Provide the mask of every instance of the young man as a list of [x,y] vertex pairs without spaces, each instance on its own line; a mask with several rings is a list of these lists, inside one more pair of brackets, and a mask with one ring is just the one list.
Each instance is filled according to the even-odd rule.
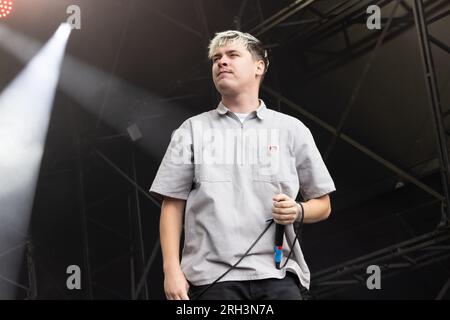
[[[236,31],[227,31],[216,34],[209,44],[209,56],[212,61],[212,79],[222,99],[217,108],[186,120],[173,136],[150,190],[154,195],[163,198],[160,222],[160,235],[163,259],[164,288],[167,299],[301,299],[300,285],[309,289],[310,274],[298,241],[293,244],[295,237],[294,222],[301,220],[302,206],[304,210],[304,223],[314,223],[327,218],[331,211],[329,194],[335,190],[334,184],[315,144],[309,129],[298,119],[267,108],[263,101],[258,98],[260,85],[268,66],[268,59],[260,41],[249,34]],[[275,225],[271,226],[236,267],[232,268],[267,226],[272,217],[277,224],[285,225],[284,260],[291,249],[293,253],[285,268],[276,268],[274,261]],[[179,252],[183,218],[185,235],[181,263]],[[299,191],[305,201],[299,204],[294,201]],[[225,273],[218,283],[209,285]]]

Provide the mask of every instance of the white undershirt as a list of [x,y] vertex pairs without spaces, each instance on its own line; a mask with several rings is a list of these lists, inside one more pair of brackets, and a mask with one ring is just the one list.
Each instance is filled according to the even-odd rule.
[[243,123],[245,119],[248,115],[248,113],[238,113],[234,112],[235,115],[238,116],[239,120],[240,118],[241,123]]

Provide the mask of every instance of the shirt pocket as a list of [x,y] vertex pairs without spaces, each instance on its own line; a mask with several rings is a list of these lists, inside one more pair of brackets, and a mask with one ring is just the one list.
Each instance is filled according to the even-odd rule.
[[295,162],[295,158],[286,152],[281,154],[276,158],[271,161],[266,161],[266,163],[260,163],[253,165],[252,171],[253,181],[274,182],[279,182],[298,181],[298,177]]
[[230,165],[222,164],[197,164],[195,167],[195,175],[194,179],[198,182],[232,182],[231,174],[231,170]]

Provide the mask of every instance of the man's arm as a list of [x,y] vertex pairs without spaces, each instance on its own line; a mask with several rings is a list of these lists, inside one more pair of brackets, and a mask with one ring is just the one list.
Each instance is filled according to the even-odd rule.
[[160,237],[163,260],[164,282],[164,288],[167,299],[172,300],[189,300],[187,293],[189,288],[189,285],[180,267],[180,241],[182,229],[184,211],[186,200],[164,197],[161,209],[160,226]]
[[[272,210],[272,214],[276,223],[287,225],[301,219],[301,207],[294,200],[283,194],[279,194],[273,197],[274,203]],[[314,223],[328,218],[331,212],[331,207],[329,195],[324,195],[324,196],[312,199],[302,203],[304,210],[304,223]]]
[[[313,223],[318,222],[324,220],[328,218],[331,212],[331,205],[329,196],[328,194],[321,197],[311,199],[305,202],[300,202],[303,206],[304,210],[304,223]],[[296,219],[299,220],[301,217],[301,206],[297,206],[299,207],[298,215]]]

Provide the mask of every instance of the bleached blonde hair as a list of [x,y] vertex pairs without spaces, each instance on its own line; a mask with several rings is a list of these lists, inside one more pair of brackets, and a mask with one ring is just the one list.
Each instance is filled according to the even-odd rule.
[[235,30],[228,30],[222,32],[216,33],[214,37],[210,42],[208,48],[208,58],[212,60],[214,53],[216,49],[225,45],[230,42],[234,42],[236,41],[242,43],[252,55],[255,60],[263,60],[265,64],[265,68],[264,72],[267,72],[268,67],[269,63],[267,52],[263,47],[262,43],[255,37],[250,34]]

